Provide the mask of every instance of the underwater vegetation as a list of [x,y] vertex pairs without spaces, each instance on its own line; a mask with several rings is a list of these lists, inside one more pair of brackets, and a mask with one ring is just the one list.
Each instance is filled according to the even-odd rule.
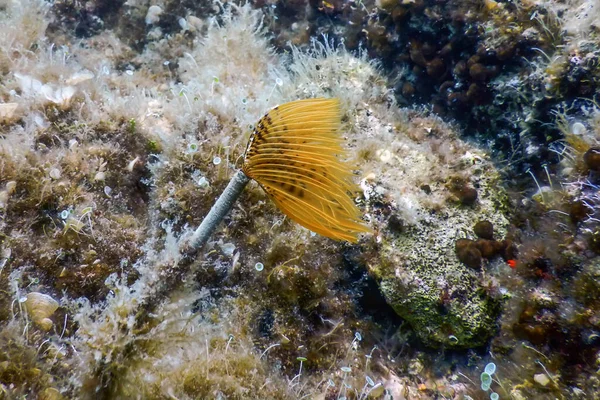
[[[173,1],[81,2],[0,1],[0,267],[0,398],[361,399],[517,399],[594,398],[599,394],[600,325],[598,192],[600,109],[592,96],[597,92],[597,21],[590,1],[571,4],[514,2],[260,1],[250,3]],[[186,249],[219,196],[242,169],[245,187],[202,248]]]

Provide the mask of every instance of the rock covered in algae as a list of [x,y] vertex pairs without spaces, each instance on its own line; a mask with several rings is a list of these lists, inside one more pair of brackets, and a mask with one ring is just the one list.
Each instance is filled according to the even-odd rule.
[[[458,139],[450,127],[436,118],[408,112],[394,116],[397,124],[390,126],[382,123],[382,115],[375,106],[368,115],[359,116],[367,127],[366,136],[371,138],[360,146],[373,146],[373,153],[365,164],[362,183],[369,218],[375,221],[379,228],[373,255],[368,263],[386,300],[400,316],[409,322],[417,335],[428,346],[437,347],[441,346],[467,348],[483,345],[494,334],[500,302],[484,288],[482,274],[461,263],[455,252],[455,243],[462,238],[477,239],[474,227],[476,221],[490,221],[500,238],[504,235],[507,224],[505,214],[507,201],[506,196],[498,186],[499,175],[482,151],[475,149]],[[456,181],[478,194],[465,203],[456,193]],[[502,263],[498,257],[484,261],[484,269],[487,263]]]

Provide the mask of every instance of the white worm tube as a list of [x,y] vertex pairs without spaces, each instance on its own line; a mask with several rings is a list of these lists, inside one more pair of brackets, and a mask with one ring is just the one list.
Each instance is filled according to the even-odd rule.
[[[232,209],[234,204],[247,184],[251,180],[239,169],[232,178],[227,186],[215,203],[200,225],[184,245],[187,246],[187,250],[197,251],[205,244],[210,236],[228,212]],[[183,250],[181,245],[179,250]]]

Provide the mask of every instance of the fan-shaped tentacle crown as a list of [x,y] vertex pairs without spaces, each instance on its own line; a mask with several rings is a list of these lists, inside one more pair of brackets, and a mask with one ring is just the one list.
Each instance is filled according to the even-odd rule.
[[333,239],[357,242],[359,233],[371,231],[361,220],[361,213],[353,201],[353,196],[359,189],[352,181],[352,173],[349,165],[337,159],[345,153],[341,145],[343,141],[339,133],[341,123],[340,100],[319,98],[294,101],[273,108],[258,123],[249,140],[246,150],[242,170],[249,177],[257,181],[281,211],[294,221],[314,232]]

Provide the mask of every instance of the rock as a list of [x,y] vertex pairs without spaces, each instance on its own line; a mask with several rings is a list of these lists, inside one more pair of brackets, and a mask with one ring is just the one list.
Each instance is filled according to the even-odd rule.
[[534,381],[538,384],[544,387],[545,387],[551,382],[549,378],[546,374],[542,373],[540,373],[534,375]]
[[150,25],[155,24],[159,22],[160,16],[163,12],[162,8],[157,5],[153,5],[148,8],[148,11],[145,18],[146,25]]
[[[377,172],[378,181],[374,187],[381,186],[383,195],[375,194],[375,190],[368,190],[367,209],[380,209],[403,220],[403,229],[399,232],[380,230],[381,242],[377,250],[378,259],[371,262],[369,266],[387,303],[410,324],[419,338],[429,347],[466,348],[484,345],[496,330],[496,319],[500,310],[499,300],[492,298],[480,285],[477,271],[471,269],[480,267],[483,255],[481,250],[496,254],[503,243],[485,239],[467,240],[458,251],[472,254],[462,254],[471,267],[462,263],[456,253],[457,232],[472,232],[474,221],[488,221],[499,236],[505,236],[507,224],[502,204],[507,204],[504,192],[497,183],[500,178],[492,164],[485,160],[485,155],[474,157],[476,150],[457,139],[448,126],[433,123],[425,118],[413,118],[405,129],[413,135],[411,139],[396,133],[394,137],[395,145],[390,147],[394,162],[389,164],[376,159],[364,169]],[[464,202],[445,201],[457,192],[457,188],[477,187],[477,203],[465,208]],[[431,147],[431,152],[423,154],[413,142],[421,140],[425,135],[434,136],[438,144]],[[460,176],[440,162],[438,157],[445,159],[462,160],[462,172]],[[376,115],[372,115],[369,122],[377,129]],[[420,189],[424,184],[429,187],[427,193]]]

